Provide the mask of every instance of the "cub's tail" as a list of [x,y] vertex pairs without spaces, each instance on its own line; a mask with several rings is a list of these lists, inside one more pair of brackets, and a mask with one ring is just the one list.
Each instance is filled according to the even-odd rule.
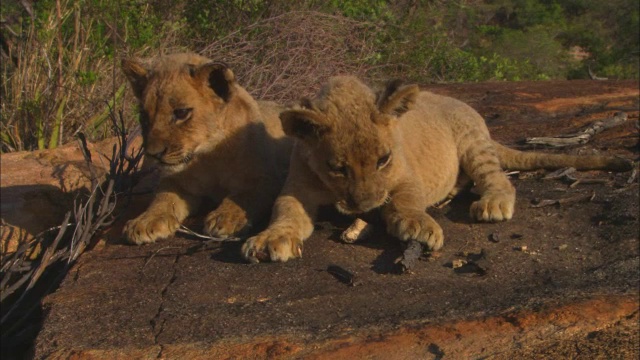
[[524,152],[512,149],[493,141],[495,147],[501,164],[504,169],[515,170],[556,169],[566,167],[573,167],[579,170],[606,170],[622,172],[632,170],[632,165],[631,161],[619,157],[592,155],[580,156],[561,154],[552,154],[536,152]]

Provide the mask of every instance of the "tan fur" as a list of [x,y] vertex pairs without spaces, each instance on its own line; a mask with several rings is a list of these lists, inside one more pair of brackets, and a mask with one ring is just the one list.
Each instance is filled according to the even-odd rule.
[[204,198],[209,198],[219,205],[205,219],[205,231],[213,236],[226,237],[245,231],[253,224],[268,216],[271,204],[280,190],[286,174],[291,140],[285,137],[278,116],[281,109],[277,104],[265,102],[258,103],[236,82],[233,72],[224,65],[194,54],[176,54],[159,57],[149,62],[133,59],[124,60],[122,66],[140,103],[142,129],[147,161],[155,161],[162,170],[162,176],[156,196],[146,211],[126,224],[124,234],[129,241],[138,244],[154,242],[159,239],[171,237],[186,217],[196,211]]
[[443,230],[424,210],[456,191],[457,180],[468,176],[475,183],[482,197],[471,206],[471,215],[481,221],[500,221],[510,219],[514,212],[515,191],[502,168],[525,169],[576,166],[582,169],[629,170],[631,164],[623,159],[598,156],[582,157],[521,152],[507,148],[492,141],[482,117],[468,105],[454,99],[419,90],[416,85],[402,86],[394,81],[383,91],[377,94],[353,77],[337,77],[330,80],[313,101],[303,100],[299,107],[284,112],[280,115],[286,133],[297,137],[286,183],[274,206],[271,223],[267,229],[245,243],[242,254],[250,260],[271,258],[275,262],[301,256],[303,240],[310,236],[317,209],[320,205],[333,204],[344,214],[357,214],[379,209],[389,234],[403,240],[416,239],[432,249],[439,249],[443,244]]

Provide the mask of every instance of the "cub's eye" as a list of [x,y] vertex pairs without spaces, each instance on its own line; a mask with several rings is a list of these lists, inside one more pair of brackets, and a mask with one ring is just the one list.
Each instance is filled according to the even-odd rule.
[[173,110],[173,120],[177,122],[183,121],[188,119],[191,116],[192,112],[192,108],[178,108]]
[[341,164],[334,164],[330,162],[326,162],[330,170],[331,175],[336,176],[342,177],[346,177],[347,175],[347,169],[345,165]]
[[385,155],[379,158],[377,162],[377,169],[379,170],[385,167],[390,163],[391,159],[391,152],[390,152]]

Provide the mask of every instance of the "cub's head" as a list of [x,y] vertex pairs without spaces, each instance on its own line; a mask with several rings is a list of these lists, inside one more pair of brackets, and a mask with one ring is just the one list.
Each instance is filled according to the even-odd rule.
[[122,67],[140,103],[140,121],[147,158],[154,158],[168,174],[183,170],[197,156],[214,148],[225,136],[224,122],[225,110],[234,98],[237,89],[233,72],[224,65],[194,54],[175,54],[156,58],[150,62],[136,59],[126,59],[122,61]]
[[419,92],[418,85],[401,86],[398,81],[390,82],[384,90],[376,93],[354,77],[334,77],[328,82],[313,100],[304,99],[292,109],[283,112],[280,116],[284,130],[288,135],[296,137],[309,155],[309,166],[322,181],[335,194],[337,210],[347,214],[355,214],[369,211],[382,205],[389,199],[391,186],[399,177],[402,165],[401,147],[395,129],[399,117],[412,108]]

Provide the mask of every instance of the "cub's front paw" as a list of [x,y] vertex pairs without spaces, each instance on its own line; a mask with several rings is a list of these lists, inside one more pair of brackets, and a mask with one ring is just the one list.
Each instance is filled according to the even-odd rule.
[[176,217],[171,214],[152,214],[144,213],[136,218],[127,222],[123,231],[128,241],[139,245],[147,243],[152,243],[160,239],[164,239],[172,237],[180,225]]
[[284,262],[290,259],[302,256],[302,241],[293,234],[285,230],[272,229],[274,230],[267,229],[259,234],[248,239],[244,244],[242,248],[242,253],[245,259],[253,263],[270,260]]
[[212,236],[226,238],[247,231],[251,226],[246,214],[241,208],[219,208],[209,213],[206,218],[204,227],[206,232]]
[[515,198],[515,194],[508,192],[501,192],[497,193],[487,193],[482,196],[481,199],[471,204],[470,212],[472,217],[480,221],[484,221],[491,222],[507,220],[512,218],[514,210]]
[[397,213],[390,216],[387,220],[387,229],[388,233],[404,241],[415,240],[426,245],[431,250],[438,250],[443,246],[444,238],[443,231],[437,222],[424,212],[416,211],[409,212]]

